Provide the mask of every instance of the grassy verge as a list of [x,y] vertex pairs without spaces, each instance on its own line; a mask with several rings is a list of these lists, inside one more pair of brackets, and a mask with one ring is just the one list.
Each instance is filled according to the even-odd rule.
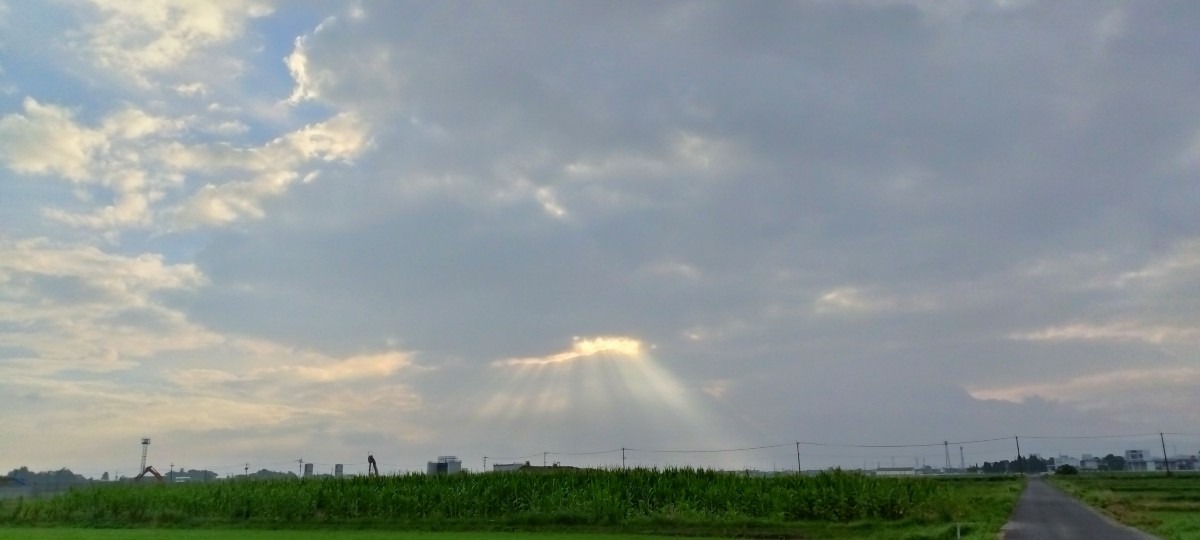
[[423,475],[373,478],[224,482],[183,485],[112,485],[74,491],[52,499],[20,502],[0,512],[0,526],[116,528],[352,531],[357,530],[458,531],[563,533],[568,532],[774,538],[956,538],[991,538],[1007,519],[1022,486],[1018,479],[999,477],[921,478],[880,478],[837,472],[811,477],[784,476],[764,479],[711,471],[658,470],[565,472],[550,474],[486,474],[427,477]]
[[1191,539],[1200,538],[1200,473],[1178,473],[1174,475],[1117,473],[1111,474],[1056,475],[1050,478],[1052,483],[1082,501],[1107,513],[1117,520],[1167,539]]
[[600,534],[512,533],[461,532],[451,533],[372,531],[266,531],[207,529],[203,530],[125,529],[6,529],[0,528],[0,540],[209,540],[330,540],[334,539],[357,540],[519,540],[525,538],[540,540],[662,540],[656,536]]

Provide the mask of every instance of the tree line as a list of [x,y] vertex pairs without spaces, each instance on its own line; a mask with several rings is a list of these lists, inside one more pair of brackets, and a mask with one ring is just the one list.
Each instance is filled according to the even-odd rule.
[[[1056,464],[1054,458],[1043,459],[1035,453],[1027,457],[1022,457],[1017,460],[1003,460],[996,462],[984,462],[982,466],[977,465],[969,468],[969,472],[978,472],[994,474],[1019,473],[1034,473],[1053,472],[1059,464]],[[1098,469],[1102,471],[1125,471],[1125,457],[1117,456],[1110,453],[1099,460]]]

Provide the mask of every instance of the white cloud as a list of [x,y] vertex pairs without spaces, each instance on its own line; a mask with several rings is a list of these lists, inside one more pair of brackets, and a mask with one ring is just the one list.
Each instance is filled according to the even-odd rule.
[[139,139],[153,135],[178,133],[185,127],[185,121],[172,119],[151,115],[142,110],[128,106],[105,117],[101,125],[100,130],[111,138],[124,139]]
[[55,208],[46,209],[44,214],[52,219],[75,226],[96,229],[113,229],[151,225],[151,204],[164,196],[162,191],[176,180],[168,174],[152,174],[142,162],[145,147],[162,137],[176,135],[186,128],[187,121],[152,115],[129,105],[106,116],[93,128],[74,122],[72,111],[53,105],[43,105],[28,97],[24,104],[25,114],[10,114],[0,120],[0,160],[13,171],[28,174],[58,175],[75,183],[101,185],[113,191],[114,201],[91,212],[77,213]]
[[[165,211],[177,226],[225,225],[244,218],[257,219],[263,217],[262,199],[284,194],[301,174],[311,181],[317,171],[300,169],[316,163],[349,163],[371,147],[370,126],[356,114],[343,113],[289,132],[258,147],[239,147],[224,143],[185,143],[188,132],[193,128],[225,136],[247,132],[248,126],[235,119],[211,123],[193,117],[173,118],[151,114],[132,106],[125,106],[103,117],[94,128],[75,122],[73,111],[26,98],[23,113],[0,117],[0,162],[18,173],[60,176],[78,184],[100,185],[112,191],[112,200],[85,211],[48,208],[43,213],[54,221],[89,229],[113,231],[135,227],[152,227],[161,202],[175,200],[181,191],[185,199]],[[197,192],[186,193],[188,176],[209,179]]]
[[282,195],[299,177],[295,172],[284,171],[262,174],[252,181],[238,182],[229,182],[218,185],[209,184],[194,193],[182,204],[171,211],[180,227],[186,228],[208,225],[224,225],[243,219],[261,219],[266,214],[261,205],[262,199]]
[[1122,420],[1134,422],[1155,422],[1156,411],[1169,410],[1193,421],[1200,418],[1200,413],[1196,413],[1198,404],[1194,389],[1200,386],[1200,369],[1189,367],[1142,367],[1084,375],[1063,380],[1005,386],[972,388],[969,393],[977,399],[999,400],[1021,402],[1034,398],[1068,403],[1084,409],[1102,410]]
[[[77,51],[93,58],[99,67],[122,73],[140,85],[150,85],[151,74],[177,69],[182,64],[195,59],[197,53],[213,46],[228,43],[241,36],[247,20],[268,15],[272,10],[268,2],[256,0],[231,0],[220,2],[195,2],[187,0],[147,0],[135,2],[116,0],[90,0],[100,16],[100,21],[84,26],[81,41],[72,44]],[[182,92],[195,92],[201,89],[190,82]]]
[[1011,334],[1010,339],[1030,341],[1080,341],[1085,340],[1108,341],[1138,341],[1153,344],[1184,343],[1200,343],[1200,328],[1157,325],[1149,325],[1144,323],[1129,321],[1124,321],[1099,325],[1083,323],[1049,327],[1038,331]]
[[107,371],[132,367],[130,360],[144,359],[164,351],[188,350],[220,343],[220,337],[188,321],[182,313],[162,306],[155,299],[158,294],[169,291],[196,291],[208,281],[193,264],[168,264],[161,255],[145,254],[131,257],[107,253],[90,246],[60,245],[42,239],[15,241],[0,240],[0,321],[20,330],[7,332],[4,341],[9,345],[29,350],[38,360],[27,366],[41,371],[82,370]]
[[570,350],[541,357],[513,358],[493,362],[493,366],[537,366],[562,364],[593,357],[625,357],[636,358],[642,354],[643,344],[636,339],[620,336],[600,336],[589,338],[576,338]]
[[874,295],[857,287],[843,286],[831,290],[821,295],[813,304],[814,311],[818,314],[835,314],[872,313],[890,310],[896,308],[898,304],[897,300],[891,297]]
[[249,131],[249,126],[242,122],[234,120],[229,120],[216,123],[210,124],[203,128],[206,132],[219,135],[236,135]]
[[320,82],[314,79],[314,75],[309,73],[309,63],[305,49],[306,37],[300,36],[295,39],[293,52],[285,59],[285,63],[295,83],[294,89],[287,101],[292,104],[296,104],[319,97],[318,88]]
[[[197,171],[211,173],[216,170],[227,169],[255,173],[254,179],[242,181],[228,181],[218,184],[209,183],[189,196],[185,201],[168,211],[177,226],[187,228],[208,225],[223,225],[243,219],[260,219],[266,214],[261,204],[265,199],[282,195],[301,177],[297,170],[313,161],[348,163],[371,147],[368,125],[355,114],[340,114],[327,121],[310,125],[256,148],[234,148],[226,146],[203,146],[189,147],[177,144],[166,149],[162,159],[180,171]],[[303,175],[306,182],[317,178],[312,170]]]
[[1113,257],[1067,257],[1063,264],[1040,265],[1049,272],[1071,279],[1066,285],[1082,283],[1088,288],[1101,290],[1120,299],[1109,313],[1098,314],[1090,319],[1078,316],[1075,321],[1052,325],[1036,330],[1010,333],[1009,338],[1014,340],[1059,342],[1084,341],[1139,342],[1154,345],[1192,344],[1200,342],[1200,319],[1195,314],[1196,298],[1178,293],[1200,280],[1200,239],[1188,238],[1177,242],[1162,253],[1152,257],[1132,270],[1122,271],[1113,268]]
[[40,174],[59,174],[73,181],[82,182],[91,180],[94,155],[106,149],[108,142],[104,134],[78,125],[73,120],[74,113],[68,109],[52,105],[42,105],[32,98],[26,98],[23,102],[24,114],[9,114],[0,119],[0,159],[12,170],[23,173]]
[[179,95],[187,97],[200,96],[206,96],[209,92],[208,86],[203,83],[197,82],[182,84],[177,85],[172,88]]
[[1120,287],[1132,285],[1149,286],[1151,287],[1165,285],[1180,281],[1190,281],[1200,277],[1200,238],[1191,238],[1175,244],[1168,253],[1151,261],[1139,269],[1121,274],[1114,280],[1114,284]]

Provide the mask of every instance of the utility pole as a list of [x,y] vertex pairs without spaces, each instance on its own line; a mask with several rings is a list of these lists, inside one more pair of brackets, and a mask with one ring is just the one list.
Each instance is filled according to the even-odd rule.
[[622,447],[621,451],[622,459],[622,469],[624,470],[626,467],[626,448]]
[[1016,443],[1017,455],[1017,460],[1018,470],[1023,476],[1024,472],[1024,466],[1019,445],[1019,436],[1013,436]]
[[299,475],[302,479],[303,477],[303,466],[304,462],[302,458],[298,459],[299,465]]
[[950,459],[950,456],[948,448],[948,441],[944,441],[945,461],[945,468],[948,472],[952,467]]
[[1169,461],[1169,457],[1166,452],[1165,443],[1165,439],[1162,432],[1160,432],[1160,442],[1162,446],[1164,458],[1164,463],[1166,470],[1166,474],[1170,477],[1171,473]]
[[248,478],[248,462],[247,462],[244,469],[246,478]]
[[543,454],[543,466],[544,468],[547,464],[547,454],[549,453],[544,451]]
[[796,444],[797,466],[797,474],[801,475],[803,470],[801,465],[800,450],[800,444],[797,440]]
[[486,468],[487,456],[484,456],[483,459],[483,472],[486,472]]
[[963,471],[967,470],[966,469],[965,462],[965,458],[963,452],[963,448],[964,447],[960,446],[960,469]]

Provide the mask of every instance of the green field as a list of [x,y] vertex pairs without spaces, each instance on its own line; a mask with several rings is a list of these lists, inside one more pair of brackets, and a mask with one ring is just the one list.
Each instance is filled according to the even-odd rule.
[[520,540],[528,538],[538,540],[662,540],[662,536],[570,533],[489,533],[467,532],[438,533],[430,532],[356,531],[258,531],[214,529],[194,530],[147,529],[62,529],[57,528],[41,529],[0,529],[0,540],[224,540],[332,540],[336,539],[357,540]]
[[1051,479],[1054,484],[1083,501],[1102,510],[1119,521],[1167,539],[1191,539],[1200,538],[1200,473],[1179,473],[1168,476],[1161,474],[1117,474],[1056,475]]
[[10,503],[0,509],[0,524],[24,532],[53,530],[42,527],[171,531],[186,530],[190,535],[236,528],[240,534],[258,534],[272,528],[311,532],[317,538],[331,538],[349,531],[420,531],[655,534],[727,537],[910,538],[953,538],[961,531],[964,538],[992,538],[1007,519],[1023,484],[1014,477],[882,478],[838,471],[812,476],[751,477],[727,472],[679,469],[673,470],[568,471],[538,474],[467,474],[447,476],[414,475],[368,478],[214,482],[182,485],[108,485],[76,490],[51,499]]

